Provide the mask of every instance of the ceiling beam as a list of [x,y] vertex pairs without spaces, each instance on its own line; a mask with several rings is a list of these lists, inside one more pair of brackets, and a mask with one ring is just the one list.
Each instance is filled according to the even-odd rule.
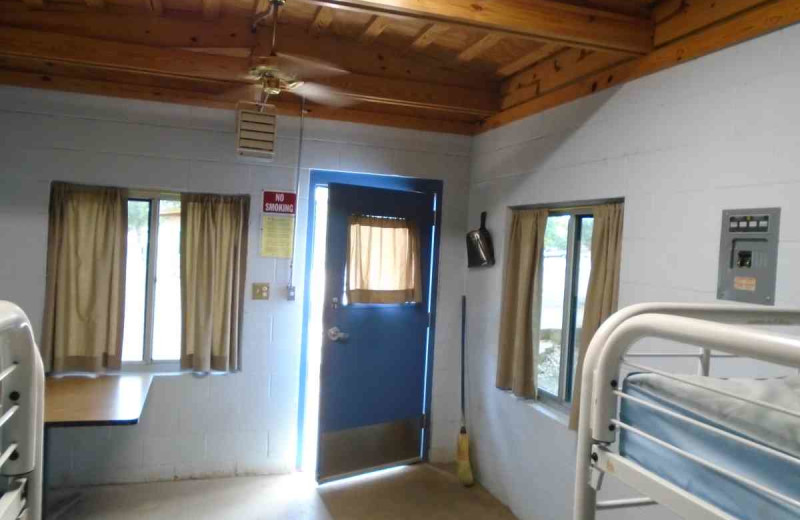
[[411,43],[411,47],[416,50],[421,50],[426,48],[434,42],[438,36],[449,30],[447,26],[433,23],[429,25],[420,31],[420,32]]
[[58,10],[30,10],[20,3],[0,1],[0,25],[19,28],[45,31],[119,42],[143,44],[160,47],[253,47],[257,42],[257,37],[251,31],[250,21],[245,18],[224,16],[214,21],[176,17],[160,17],[144,14],[140,10],[100,11],[61,4]]
[[[260,30],[257,35],[252,34],[247,19],[223,16],[214,22],[171,17],[159,17],[130,14],[123,15],[96,11],[31,11],[21,4],[0,3],[0,26],[38,30],[120,43],[135,43],[154,47],[212,49],[216,52],[226,48],[246,52],[265,40],[262,53],[270,53],[268,30]],[[452,63],[444,63],[424,55],[410,56],[404,52],[379,42],[374,42],[368,46],[332,35],[310,37],[302,27],[283,24],[280,28],[280,46],[282,51],[314,58],[334,64],[349,71],[363,74],[421,80],[438,84],[469,86],[479,90],[494,90],[497,86],[494,79],[481,72],[467,70]]]
[[202,12],[204,20],[215,20],[220,17],[221,5],[221,0],[202,0]]
[[162,0],[144,0],[145,9],[149,11],[158,16],[161,16],[163,13],[163,4]]
[[566,49],[509,78],[503,85],[501,108],[506,109],[512,107],[557,89],[598,71],[631,59],[628,55],[594,52],[581,49]]
[[625,83],[689,61],[753,38],[769,33],[800,22],[800,4],[795,0],[774,0],[762,6],[748,11],[736,17],[719,22],[662,47],[645,56],[596,72],[568,85],[501,112],[487,119],[482,127],[482,131],[490,130],[517,120]]
[[334,17],[334,10],[324,5],[319,7],[309,27],[309,33],[316,35],[321,33],[325,30],[332,24]]
[[[150,47],[142,45],[99,41],[88,38],[0,27],[0,56],[51,60],[98,68],[163,76],[227,81],[253,85],[253,80],[248,75],[250,59]],[[461,87],[436,85],[420,82],[357,74],[349,74],[317,81],[356,101],[416,108],[435,111],[486,116],[493,114],[499,107],[494,93]]]
[[565,49],[565,47],[557,44],[549,44],[545,43],[528,53],[520,57],[513,61],[498,68],[497,75],[503,77],[510,76],[528,67]]
[[475,29],[490,30],[506,36],[527,38],[598,50],[608,50],[642,55],[652,50],[653,24],[651,20],[591,8],[560,3],[549,0],[317,0],[301,0],[313,4],[404,18],[411,18],[432,23],[453,25]]
[[390,22],[388,19],[377,15],[374,15],[363,31],[359,38],[359,42],[366,44],[370,44],[389,26]]
[[654,37],[654,44],[659,47],[713,23],[736,15],[745,10],[750,9],[769,2],[769,0],[729,0],[725,2],[719,2],[712,0],[695,0],[689,3],[683,1],[678,10],[669,18],[656,25]]
[[[176,89],[61,76],[10,70],[0,68],[0,84],[116,97],[183,104],[226,109],[234,109],[248,92],[232,90],[219,94],[211,94],[182,89]],[[306,117],[335,120],[430,131],[471,135],[476,131],[478,123],[454,119],[440,118],[432,118],[354,109],[337,109],[314,105],[306,105],[307,112]],[[300,104],[293,98],[286,99],[272,99],[280,115],[297,116],[300,110]]]
[[144,45],[103,41],[90,38],[54,33],[50,33],[5,27],[0,27],[0,54],[6,56],[14,56],[57,60],[122,70],[131,70],[166,75],[234,81],[252,81],[248,74],[250,61],[247,59],[152,47]]
[[465,49],[456,57],[459,62],[465,63],[470,61],[502,40],[502,36],[496,33],[489,33],[476,42]]

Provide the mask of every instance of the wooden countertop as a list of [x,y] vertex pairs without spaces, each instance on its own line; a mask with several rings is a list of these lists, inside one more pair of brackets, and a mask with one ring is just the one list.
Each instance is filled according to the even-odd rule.
[[74,376],[50,377],[46,378],[45,399],[45,424],[49,427],[124,425],[137,424],[140,418],[153,377],[153,374],[127,374],[125,375],[107,375],[95,377]]

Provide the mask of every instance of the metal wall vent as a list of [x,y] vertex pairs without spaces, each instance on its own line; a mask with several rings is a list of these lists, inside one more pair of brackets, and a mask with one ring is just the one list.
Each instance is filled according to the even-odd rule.
[[238,155],[258,157],[271,160],[274,158],[274,151],[276,132],[276,108],[271,105],[263,105],[260,110],[242,109],[237,110],[237,151]]

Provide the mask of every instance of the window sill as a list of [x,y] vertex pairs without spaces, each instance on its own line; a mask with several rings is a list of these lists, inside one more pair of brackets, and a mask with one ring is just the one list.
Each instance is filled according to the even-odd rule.
[[527,404],[537,412],[561,424],[565,427],[569,427],[569,412],[567,409],[540,401],[530,400]]
[[538,413],[568,428],[569,424],[569,409],[543,400],[525,399],[516,396],[509,391],[502,391],[512,398],[521,401],[527,406],[534,410]]
[[120,370],[115,372],[121,374],[126,374],[147,373],[155,375],[178,375],[192,372],[189,370],[181,369],[179,361],[167,361],[165,362],[144,363],[136,362],[124,362]]

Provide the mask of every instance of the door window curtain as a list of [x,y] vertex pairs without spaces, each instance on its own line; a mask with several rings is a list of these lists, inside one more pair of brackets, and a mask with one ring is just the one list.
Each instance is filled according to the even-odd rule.
[[197,194],[182,194],[180,263],[181,274],[182,328],[181,368],[198,372],[221,371],[238,371],[241,367],[241,332],[245,286],[250,196]]
[[570,429],[577,429],[580,410],[580,400],[583,364],[588,346],[596,331],[605,320],[617,310],[618,302],[623,222],[624,216],[622,203],[616,203],[593,207],[594,226],[591,249],[592,266],[586,296],[576,371],[574,377],[574,387],[570,418]]
[[123,330],[125,271],[127,230],[127,192],[122,189],[107,187],[96,187],[54,182],[51,187],[47,262],[46,267],[46,287],[42,355],[46,370],[55,372],[74,371],[100,372],[120,368]]
[[346,284],[347,298],[349,303],[378,303],[391,304],[421,302],[422,298],[420,244],[419,231],[415,222],[410,219],[402,219],[354,215],[349,217],[348,248]]
[[537,361],[539,337],[539,326],[541,303],[542,254],[548,211],[544,209],[513,210],[505,262],[496,386],[501,389],[511,390],[517,396],[528,398],[537,397]]

